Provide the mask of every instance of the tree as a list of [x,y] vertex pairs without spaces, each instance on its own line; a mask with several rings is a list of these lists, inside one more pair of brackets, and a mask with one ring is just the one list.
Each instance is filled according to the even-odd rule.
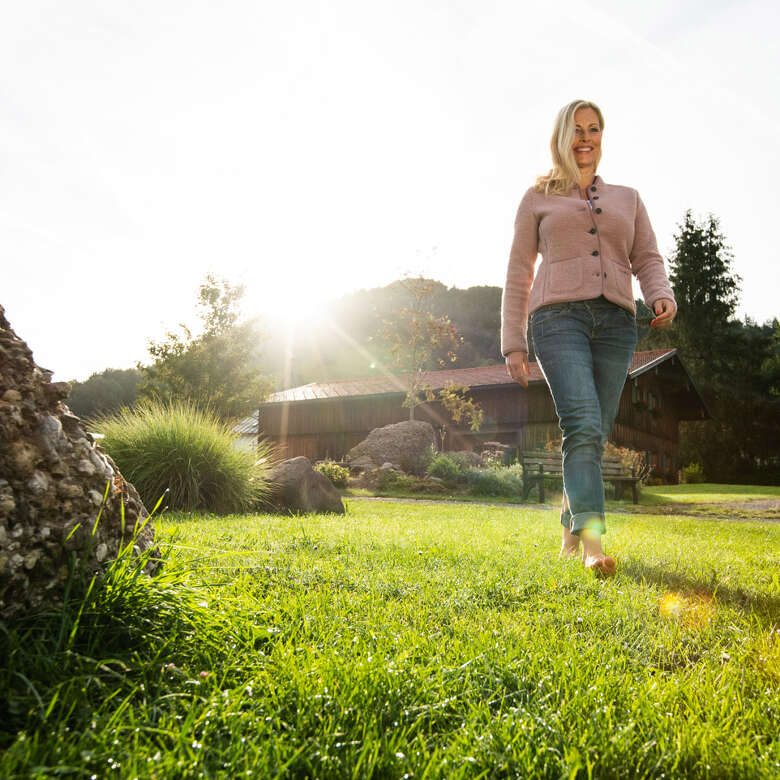
[[450,415],[456,424],[466,423],[471,431],[478,431],[481,427],[484,417],[484,412],[480,405],[470,396],[467,386],[449,382],[438,392],[438,399]]
[[670,276],[678,306],[678,314],[670,333],[713,415],[712,421],[682,423],[680,431],[680,455],[683,462],[700,462],[709,481],[771,482],[777,480],[780,470],[777,456],[780,427],[777,398],[772,396],[775,372],[774,330],[770,325],[759,326],[748,318],[741,322],[733,317],[738,303],[740,279],[732,270],[732,256],[716,219],[712,214],[698,224],[688,210],[676,236],[676,248],[670,263],[672,270]]
[[693,217],[691,211],[687,210],[675,236],[676,246],[670,261],[671,270],[670,277],[678,307],[678,311],[672,334],[690,366],[701,379],[713,380],[725,373],[723,342],[737,306],[741,278],[732,271],[733,256],[720,229],[719,220],[711,214],[699,223]]
[[776,318],[771,322],[772,332],[769,353],[763,362],[761,368],[761,375],[763,380],[765,392],[771,396],[780,399],[780,322]]
[[424,371],[444,366],[455,361],[459,337],[448,316],[435,316],[430,310],[430,299],[436,283],[422,277],[406,277],[398,282],[407,298],[395,317],[385,321],[383,337],[397,367],[404,373],[406,393],[403,406],[409,408],[409,420],[414,419],[414,410],[420,404],[433,399],[432,391],[424,379]]
[[180,325],[180,333],[169,332],[165,341],[149,341],[148,351],[154,360],[150,366],[139,366],[145,376],[140,396],[165,401],[188,399],[209,407],[223,419],[237,418],[251,413],[269,390],[271,383],[261,374],[259,348],[262,338],[255,321],[240,322],[239,307],[245,288],[208,274],[200,287],[197,304],[198,316],[202,325],[202,332],[196,336],[185,325]]
[[[403,406],[409,408],[409,420],[414,419],[414,409],[423,402],[436,400],[437,395],[424,378],[424,371],[443,367],[456,361],[458,349],[462,340],[448,316],[434,314],[431,310],[431,299],[440,283],[420,277],[405,277],[397,283],[405,295],[405,301],[394,318],[385,321],[383,336],[395,363],[404,373],[406,393]],[[478,430],[482,421],[482,411],[478,404],[469,396],[466,387],[451,384],[439,391],[438,398],[456,422],[467,421],[472,430]]]
[[121,369],[108,368],[101,372],[92,374],[85,382],[73,381],[71,391],[66,403],[73,412],[83,418],[89,418],[99,414],[106,414],[117,410],[121,407],[132,405],[136,400],[141,379],[141,373],[137,368]]

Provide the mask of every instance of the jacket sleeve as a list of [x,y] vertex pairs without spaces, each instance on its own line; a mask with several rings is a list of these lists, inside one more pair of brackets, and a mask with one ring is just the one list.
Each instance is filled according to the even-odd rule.
[[528,303],[538,251],[538,219],[534,210],[534,189],[529,188],[520,202],[515,221],[513,242],[511,247],[501,307],[501,351],[504,356],[513,351],[528,351],[527,334]]
[[662,298],[674,300],[674,294],[667,276],[663,259],[658,250],[656,238],[643,202],[637,191],[634,239],[629,258],[633,273],[638,279],[645,303],[652,311],[654,302]]

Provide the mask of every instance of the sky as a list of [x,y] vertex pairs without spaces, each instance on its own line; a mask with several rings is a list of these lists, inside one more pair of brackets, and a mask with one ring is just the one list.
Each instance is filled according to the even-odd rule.
[[208,272],[246,286],[244,315],[272,317],[283,327],[312,328],[323,305],[349,291],[387,284],[405,273],[423,274],[451,286],[503,285],[517,202],[536,176],[550,169],[549,140],[557,110],[575,98],[596,101],[605,115],[600,174],[606,182],[636,187],[647,207],[663,256],[670,257],[678,224],[688,208],[698,219],[714,213],[734,254],[734,269],[742,278],[740,314],[761,322],[780,316],[780,251],[777,244],[780,104],[780,3],[662,0],[641,4],[613,0],[543,3],[518,0],[299,0],[293,4],[259,0],[71,0],[0,1],[0,301],[12,326],[56,380],[82,379],[108,367],[123,368],[148,359],[147,344],[182,322],[194,324],[197,289]]

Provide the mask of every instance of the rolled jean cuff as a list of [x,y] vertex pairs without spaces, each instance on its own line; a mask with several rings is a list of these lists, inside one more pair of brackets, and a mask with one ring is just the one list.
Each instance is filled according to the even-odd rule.
[[590,511],[577,513],[571,516],[571,533],[578,534],[584,529],[595,531],[602,535],[606,533],[605,515],[602,513]]

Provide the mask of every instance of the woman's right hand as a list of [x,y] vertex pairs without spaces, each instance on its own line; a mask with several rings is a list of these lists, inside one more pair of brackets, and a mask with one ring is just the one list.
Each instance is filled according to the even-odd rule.
[[519,351],[514,351],[507,354],[506,361],[507,371],[513,380],[528,388],[528,356],[527,352]]

